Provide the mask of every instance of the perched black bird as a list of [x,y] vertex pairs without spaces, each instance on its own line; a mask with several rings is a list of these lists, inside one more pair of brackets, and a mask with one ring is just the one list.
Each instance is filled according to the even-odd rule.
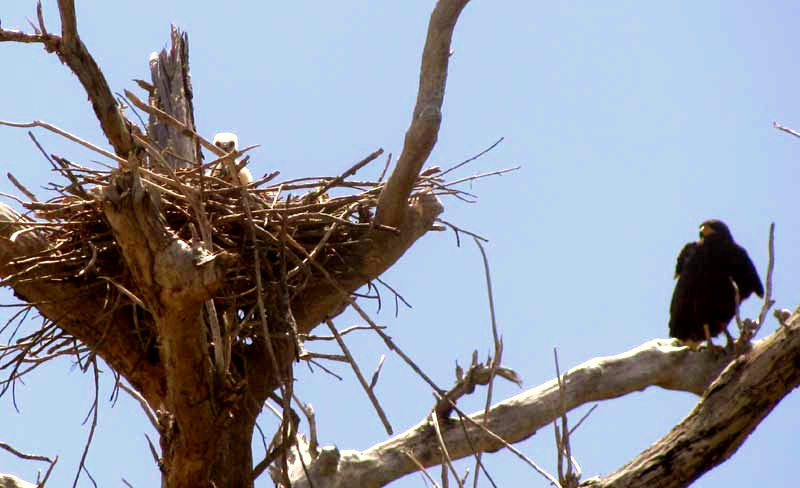
[[700,225],[700,241],[685,244],[677,259],[675,273],[677,280],[671,301],[669,329],[670,335],[694,348],[706,339],[711,346],[711,339],[724,331],[730,345],[732,338],[727,330],[727,325],[734,316],[736,309],[736,290],[731,281],[735,282],[738,289],[740,303],[753,293],[763,298],[764,289],[758,273],[744,248],[735,243],[726,224],[719,220],[709,220]]

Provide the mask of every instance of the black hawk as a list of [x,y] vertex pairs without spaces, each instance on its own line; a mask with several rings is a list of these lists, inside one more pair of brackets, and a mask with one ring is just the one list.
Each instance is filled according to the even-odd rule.
[[[699,241],[686,244],[678,255],[675,271],[677,282],[671,300],[669,330],[671,336],[694,348],[704,341],[711,345],[711,339],[724,332],[730,345],[733,340],[726,328],[736,312],[736,287],[738,290],[740,303],[753,293],[763,298],[763,286],[757,271],[746,251],[735,242],[726,224],[719,220],[708,220],[700,225]],[[731,280],[737,284],[735,289]]]

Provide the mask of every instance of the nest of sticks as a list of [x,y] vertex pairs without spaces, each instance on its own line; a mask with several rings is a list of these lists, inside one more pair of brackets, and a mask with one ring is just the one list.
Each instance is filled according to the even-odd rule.
[[[269,174],[247,186],[223,177],[211,170],[222,158],[190,169],[158,170],[148,163],[136,169],[144,186],[158,196],[158,205],[168,228],[186,242],[196,245],[200,237],[198,227],[206,224],[211,233],[212,254],[226,253],[235,257],[226,277],[225,284],[213,297],[217,310],[235,310],[241,325],[237,331],[240,340],[258,335],[257,305],[259,288],[272,311],[281,298],[281,286],[293,297],[310,283],[349,272],[348,257],[369,244],[367,234],[378,226],[373,221],[378,198],[383,187],[383,176],[374,182],[353,179],[356,172],[379,158],[383,151],[379,149],[337,177],[300,178],[275,184],[277,173]],[[88,290],[105,295],[104,303],[113,308],[140,304],[135,285],[103,212],[103,188],[114,184],[122,192],[131,180],[132,170],[124,165],[119,169],[92,169],[54,155],[47,159],[68,184],[50,183],[49,188],[58,195],[46,202],[40,201],[16,180],[11,179],[29,199],[22,206],[36,216],[24,232],[35,232],[50,244],[45,251],[18,259],[10,264],[22,270],[4,280],[5,285],[13,286],[28,281],[66,282],[78,280]],[[421,193],[450,194],[467,200],[472,196],[451,186],[475,177],[444,184],[439,167],[424,170],[417,180],[412,197]],[[198,198],[200,209],[188,198],[187,190]],[[398,230],[383,226],[381,231],[394,232]]]

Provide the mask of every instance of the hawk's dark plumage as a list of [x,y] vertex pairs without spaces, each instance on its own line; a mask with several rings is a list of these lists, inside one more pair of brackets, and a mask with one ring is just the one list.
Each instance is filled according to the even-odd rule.
[[678,255],[675,271],[677,282],[671,300],[669,330],[670,336],[692,345],[708,340],[724,331],[729,338],[726,327],[735,314],[736,303],[735,291],[731,278],[737,285],[741,302],[754,293],[762,298],[764,290],[758,273],[744,248],[735,243],[727,226],[719,220],[709,220],[700,225],[700,240],[686,244]]

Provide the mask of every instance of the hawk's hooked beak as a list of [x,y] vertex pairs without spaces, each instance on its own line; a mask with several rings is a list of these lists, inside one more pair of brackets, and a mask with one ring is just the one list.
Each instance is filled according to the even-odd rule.
[[710,225],[704,224],[700,226],[699,235],[701,240],[706,237],[708,237],[714,234],[715,232],[713,228]]

